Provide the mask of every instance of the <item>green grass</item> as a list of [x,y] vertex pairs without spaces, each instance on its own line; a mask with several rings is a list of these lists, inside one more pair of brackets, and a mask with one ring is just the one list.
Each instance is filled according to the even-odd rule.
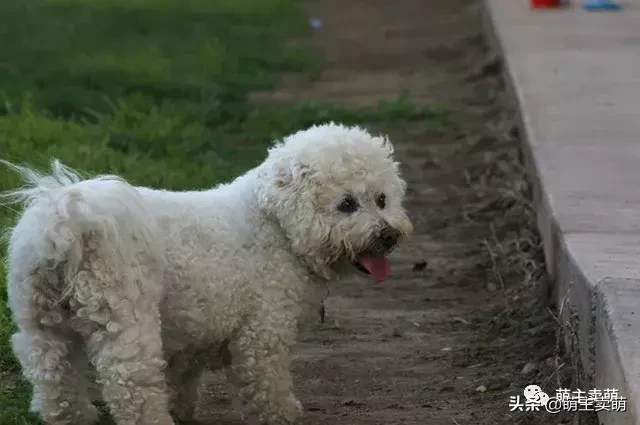
[[[203,188],[226,181],[260,162],[272,140],[312,124],[334,120],[349,123],[381,122],[438,117],[438,112],[412,104],[405,96],[366,110],[349,110],[329,104],[309,103],[290,106],[254,105],[246,101],[249,91],[270,88],[279,72],[312,72],[317,64],[286,42],[292,37],[306,35],[306,19],[292,0],[24,0],[1,2],[0,11],[0,158],[44,168],[53,156],[86,173],[117,173],[135,184],[175,189]],[[20,370],[8,343],[13,327],[6,301],[4,261],[0,260],[0,425],[38,424],[37,418],[27,413],[31,388],[20,378]],[[0,167],[0,192],[14,188],[21,183],[7,170]],[[9,226],[16,218],[15,210],[0,207],[0,227]]]

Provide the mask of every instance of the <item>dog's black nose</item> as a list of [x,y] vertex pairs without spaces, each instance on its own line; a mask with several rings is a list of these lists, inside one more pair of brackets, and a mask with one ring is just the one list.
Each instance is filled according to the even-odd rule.
[[385,248],[389,249],[395,246],[398,242],[400,236],[400,232],[395,229],[391,227],[384,227],[381,232],[380,238],[385,247]]

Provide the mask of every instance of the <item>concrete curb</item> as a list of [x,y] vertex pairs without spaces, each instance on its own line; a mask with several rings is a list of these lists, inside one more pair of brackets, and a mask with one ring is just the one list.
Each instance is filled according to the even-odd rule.
[[[539,230],[543,239],[547,268],[554,282],[553,299],[566,335],[565,344],[580,359],[583,390],[614,388],[627,400],[626,412],[597,412],[602,425],[640,425],[640,278],[640,238],[637,217],[628,212],[630,200],[624,192],[604,205],[595,204],[604,194],[620,192],[622,182],[630,178],[615,168],[630,148],[618,142],[612,148],[604,123],[619,118],[612,128],[639,135],[640,125],[634,124],[629,129],[620,128],[619,114],[630,113],[623,89],[610,87],[624,83],[631,87],[634,82],[631,78],[616,80],[615,76],[596,78],[597,88],[592,88],[594,71],[603,67],[602,60],[618,59],[618,63],[608,63],[608,67],[624,66],[631,53],[622,43],[616,51],[601,49],[600,43],[616,46],[633,34],[632,27],[640,27],[640,11],[624,16],[598,18],[575,9],[540,13],[528,10],[528,1],[485,0],[483,14],[487,35],[496,50],[502,54],[507,88],[519,112],[519,125],[525,162],[532,182]],[[582,102],[587,110],[584,115],[596,114],[603,108],[598,99],[607,97],[614,106],[592,123],[574,125],[558,122],[558,117],[547,113],[550,108],[562,109],[572,97],[576,108]],[[574,70],[576,65],[562,55],[580,57],[584,68],[569,78],[556,75],[564,69]],[[578,154],[581,149],[593,149],[612,156],[609,162],[598,163],[593,156]],[[539,65],[531,67],[535,60],[547,63],[547,67],[557,66],[555,75]],[[598,211],[580,211],[580,202],[598,206]],[[582,144],[580,139],[591,132],[601,135]],[[640,123],[640,113],[635,110],[628,123]],[[569,177],[567,170],[575,169],[584,179]],[[575,195],[576,200],[572,206],[565,200]],[[634,168],[640,170],[640,160]],[[576,149],[575,155],[567,147]],[[584,31],[589,24],[591,31]]]
[[637,373],[640,369],[640,357],[638,357],[638,335],[640,327],[640,310],[624,300],[640,298],[640,280],[632,279],[616,279],[606,278],[598,286],[596,302],[595,359],[595,384],[596,388],[616,388],[621,390],[622,395],[631,401],[626,412],[603,412],[599,417],[604,424],[637,424],[640,417],[638,410],[639,405],[635,402],[640,395],[640,377]]

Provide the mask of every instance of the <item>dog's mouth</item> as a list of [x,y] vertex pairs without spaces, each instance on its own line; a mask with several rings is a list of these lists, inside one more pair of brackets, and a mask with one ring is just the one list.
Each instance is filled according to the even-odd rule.
[[366,255],[359,256],[357,260],[353,262],[354,267],[363,273],[371,276],[379,283],[387,279],[391,271],[391,265],[385,255],[374,255],[368,254]]

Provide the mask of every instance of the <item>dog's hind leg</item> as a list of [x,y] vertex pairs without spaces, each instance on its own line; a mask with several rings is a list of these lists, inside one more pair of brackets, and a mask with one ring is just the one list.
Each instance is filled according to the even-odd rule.
[[89,355],[96,369],[104,400],[109,406],[112,415],[117,425],[172,425],[173,421],[168,410],[168,394],[165,376],[159,305],[162,295],[159,284],[146,276],[144,272],[134,274],[133,270],[144,268],[132,261],[129,265],[119,264],[120,270],[111,269],[102,250],[89,251],[73,283],[75,300],[81,307],[77,311],[77,316],[92,323],[93,327],[86,335]]
[[[46,386],[55,383],[66,383],[74,367],[69,353],[79,349],[62,329],[70,326],[82,336],[89,357],[96,369],[104,400],[110,408],[117,425],[171,425],[173,421],[168,413],[159,307],[162,297],[162,274],[165,264],[163,241],[152,212],[140,191],[117,177],[105,176],[84,180],[72,170],[55,161],[50,175],[43,175],[27,168],[14,165],[1,161],[24,177],[27,186],[0,196],[0,201],[24,204],[26,210],[11,233],[9,270],[14,274],[43,268],[59,274],[59,282],[43,281],[32,294],[27,291],[37,283],[22,282],[27,276],[19,276],[10,287],[9,298],[13,312],[23,318],[17,322],[22,331],[14,337],[14,346],[26,363],[26,372],[39,387],[35,395],[44,401],[43,414],[55,418],[54,424],[66,424],[55,409],[72,410],[85,405],[90,393],[86,387],[79,396],[72,385]],[[57,292],[57,301],[68,302],[68,317],[46,304],[40,305],[40,295],[50,302],[49,292]],[[65,399],[67,390],[83,400],[80,404]],[[36,306],[29,306],[29,298],[35,296]],[[40,311],[48,313],[44,318],[37,318]]]
[[18,331],[12,338],[12,348],[22,366],[24,376],[33,386],[31,410],[39,413],[48,425],[88,425],[96,422],[98,415],[87,394],[89,383],[87,375],[88,363],[80,336],[68,327],[68,312],[60,302],[60,294],[55,290],[58,285],[56,274],[44,268],[23,275],[21,270],[13,268],[8,280],[11,302]]

